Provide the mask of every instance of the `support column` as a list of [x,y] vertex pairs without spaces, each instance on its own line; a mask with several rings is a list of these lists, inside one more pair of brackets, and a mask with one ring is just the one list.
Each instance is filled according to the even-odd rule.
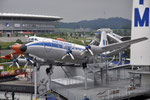
[[30,68],[30,81],[32,84],[32,79],[31,70],[31,66],[29,66]]
[[109,81],[108,76],[109,78],[108,73],[108,64],[106,63],[108,63],[107,59],[105,63],[106,69],[106,84],[109,84]]
[[84,81],[85,85],[84,83],[86,91],[87,89],[87,63],[83,63],[82,65],[84,72],[85,79]]
[[49,80],[49,90],[51,90],[52,89],[51,84],[51,76],[53,73],[53,68],[51,67],[53,67],[51,63],[50,67]]
[[103,85],[103,68],[100,69],[101,73],[101,82]]
[[119,61],[118,66],[121,62],[122,64],[122,52],[120,52],[119,55]]
[[120,69],[117,69],[117,80],[120,80]]
[[37,100],[37,66],[34,66],[34,88],[35,100]]
[[94,77],[94,86],[98,85],[97,84],[96,77],[96,72],[93,73]]
[[15,92],[13,90],[12,95],[12,100],[15,100]]
[[51,90],[51,74],[49,72],[49,89],[47,90]]
[[85,77],[85,88],[87,91],[87,68],[84,69]]

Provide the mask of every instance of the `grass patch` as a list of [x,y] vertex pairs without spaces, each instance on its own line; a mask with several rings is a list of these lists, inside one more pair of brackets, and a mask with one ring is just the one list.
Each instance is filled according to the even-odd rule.
[[9,46],[14,44],[16,42],[0,42],[0,49],[4,50],[5,49],[9,49]]

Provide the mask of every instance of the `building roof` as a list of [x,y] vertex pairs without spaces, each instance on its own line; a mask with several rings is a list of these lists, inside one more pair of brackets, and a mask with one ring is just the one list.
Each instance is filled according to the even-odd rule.
[[11,13],[0,13],[0,17],[10,17],[19,18],[17,17],[22,18],[29,18],[42,19],[56,20],[61,20],[64,19],[58,16],[54,16],[40,15],[29,14],[25,14]]

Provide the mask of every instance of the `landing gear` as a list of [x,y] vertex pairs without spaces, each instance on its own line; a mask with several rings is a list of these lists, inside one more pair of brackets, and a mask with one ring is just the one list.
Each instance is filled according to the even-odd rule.
[[53,73],[53,67],[51,63],[49,66],[49,68],[46,68],[46,72],[49,77],[49,78],[48,91],[51,91],[51,76]]
[[85,88],[87,91],[87,63],[83,63],[82,66],[84,71],[85,79]]

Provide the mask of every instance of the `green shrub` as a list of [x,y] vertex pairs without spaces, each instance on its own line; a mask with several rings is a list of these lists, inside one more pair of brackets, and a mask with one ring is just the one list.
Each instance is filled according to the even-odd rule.
[[17,38],[16,43],[22,44],[22,42],[19,38],[18,40]]

